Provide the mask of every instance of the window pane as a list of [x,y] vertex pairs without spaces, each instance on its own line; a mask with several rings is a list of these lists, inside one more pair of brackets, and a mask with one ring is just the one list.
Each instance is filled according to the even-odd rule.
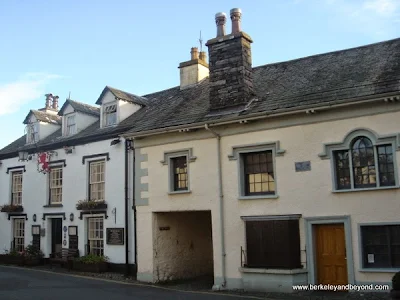
[[363,252],[363,263],[365,268],[392,268],[400,261],[400,255],[398,245],[399,245],[398,241],[400,234],[400,225],[388,225],[384,226],[364,226],[361,228]]
[[185,190],[189,189],[188,188],[188,184],[187,163],[187,158],[186,156],[182,156],[180,157],[176,157],[171,159],[172,168],[173,172],[173,187],[174,191]]
[[351,189],[350,178],[349,153],[347,150],[346,150],[344,151],[335,151],[334,154],[335,162],[336,170],[335,168],[336,176],[336,188],[339,189]]
[[382,146],[378,146],[377,149],[378,155],[379,173],[380,185],[383,186],[394,186],[395,184],[394,170],[393,157],[392,150],[392,146],[388,145],[384,145]]
[[368,138],[364,137],[359,137],[353,142],[352,151],[352,157],[354,180],[354,188],[372,187],[376,187],[376,173],[375,166],[374,149],[372,143]]
[[273,184],[274,180],[274,173],[272,161],[272,151],[265,151],[261,152],[254,152],[243,154],[241,155],[244,167],[245,195],[269,194],[273,194],[275,191],[275,185]]

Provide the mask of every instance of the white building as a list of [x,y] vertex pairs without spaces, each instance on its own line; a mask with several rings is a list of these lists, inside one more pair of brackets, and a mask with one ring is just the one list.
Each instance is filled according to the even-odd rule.
[[[130,115],[145,105],[145,99],[106,86],[96,103],[99,108],[67,99],[58,112],[58,97],[47,93],[45,109],[31,110],[24,121],[27,133],[0,151],[0,184],[1,196],[0,230],[1,252],[14,248],[19,251],[31,243],[39,245],[46,257],[65,248],[78,248],[81,256],[90,253],[107,256],[112,266],[120,268],[129,265],[134,270],[135,262],[134,222],[135,216],[132,204],[133,180],[133,152],[128,143],[117,137],[126,130]],[[77,208],[78,201],[95,200],[96,208]],[[39,172],[44,166],[38,162],[48,154],[50,172]]]

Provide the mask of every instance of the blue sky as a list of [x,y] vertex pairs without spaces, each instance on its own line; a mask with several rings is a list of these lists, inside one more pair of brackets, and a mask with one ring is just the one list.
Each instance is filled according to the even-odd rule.
[[[179,63],[190,59],[190,47],[199,46],[198,38],[201,30],[203,39],[203,49],[207,50],[205,42],[216,35],[216,29],[214,19],[215,13],[222,11],[229,15],[229,9],[237,7],[242,9],[242,29],[252,37],[253,66],[276,62],[398,38],[400,34],[400,0],[232,0],[172,1],[88,0],[84,1],[72,0],[45,1],[41,0],[1,0],[0,6],[0,149],[24,134],[23,121],[29,110],[43,108],[46,92],[60,96],[60,106],[71,91],[71,99],[94,105],[103,88],[107,85],[140,95],[154,92],[179,85]],[[230,32],[230,20],[228,19],[226,32]]]

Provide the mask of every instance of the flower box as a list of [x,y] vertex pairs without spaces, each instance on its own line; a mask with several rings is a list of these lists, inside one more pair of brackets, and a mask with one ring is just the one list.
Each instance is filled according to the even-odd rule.
[[84,263],[75,260],[73,263],[73,270],[84,272],[99,273],[106,272],[108,269],[108,263],[106,262],[86,263]]
[[1,207],[1,212],[21,212],[23,211],[23,207],[20,205],[7,204],[2,206]]
[[0,262],[3,264],[12,265],[16,265],[23,266],[24,264],[24,258],[22,255],[18,255],[2,254],[4,255],[0,255]]
[[76,209],[79,210],[83,210],[87,211],[94,210],[107,209],[107,203],[105,203],[105,201],[84,200],[80,200],[76,205]]

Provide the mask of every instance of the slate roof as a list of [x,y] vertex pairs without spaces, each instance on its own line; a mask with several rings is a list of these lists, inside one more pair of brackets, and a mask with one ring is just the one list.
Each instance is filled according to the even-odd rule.
[[68,105],[72,105],[71,106],[75,111],[83,113],[88,115],[99,116],[100,114],[100,108],[83,103],[79,102],[69,99],[68,98],[61,108],[58,114],[58,115],[62,116],[64,112],[64,111]]
[[178,87],[145,96],[152,105],[139,111],[130,117],[128,121],[135,126],[128,133],[133,135],[143,131],[147,131],[181,125],[222,120],[228,118],[241,118],[262,112],[268,114],[302,108],[314,108],[321,106],[358,101],[367,97],[374,97],[388,93],[400,91],[400,38],[355,48],[311,56],[289,61],[265,65],[253,68],[253,82],[256,94],[256,99],[250,103],[246,109],[243,107],[230,114],[209,114],[209,83],[207,78],[195,87],[183,90]]
[[[85,143],[95,139],[106,139],[123,134],[140,134],[140,132],[167,128],[173,126],[222,121],[226,119],[244,118],[261,113],[270,114],[298,109],[314,108],[334,104],[356,102],[369,97],[377,97],[400,92],[400,39],[392,40],[360,47],[311,56],[294,60],[266,65],[253,68],[253,78],[256,98],[246,106],[224,114],[210,114],[209,105],[209,82],[208,77],[195,86],[181,90],[179,86],[147,95],[141,97],[108,87],[104,89],[97,103],[109,89],[116,97],[136,103],[138,99],[144,103],[142,108],[115,127],[100,129],[99,121],[71,137],[61,137],[61,129],[37,144],[41,147],[57,147],[61,145]],[[20,147],[32,149],[33,146],[25,146],[23,136],[0,151],[0,159],[16,151]]]
[[45,111],[35,110],[30,110],[30,111],[25,119],[23,123],[27,125],[29,121],[32,114],[33,114],[38,121],[49,123],[57,124],[61,124],[61,118],[57,114],[47,113]]
[[117,98],[121,100],[136,104],[143,106],[144,106],[149,103],[148,102],[148,101],[145,97],[136,95],[120,90],[107,86],[106,86],[102,92],[100,96],[96,102],[96,104],[100,105],[103,97],[107,91],[109,91]]

